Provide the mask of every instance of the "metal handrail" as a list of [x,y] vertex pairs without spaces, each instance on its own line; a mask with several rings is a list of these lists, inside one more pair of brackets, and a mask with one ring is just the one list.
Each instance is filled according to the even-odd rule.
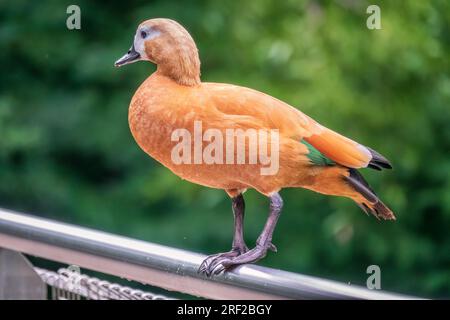
[[205,256],[199,254],[102,232],[0,209],[0,247],[64,263],[77,265],[81,267],[117,276],[166,289],[212,299],[406,299],[410,297],[355,286],[255,265],[243,265],[221,275],[208,278],[198,273],[197,269]]

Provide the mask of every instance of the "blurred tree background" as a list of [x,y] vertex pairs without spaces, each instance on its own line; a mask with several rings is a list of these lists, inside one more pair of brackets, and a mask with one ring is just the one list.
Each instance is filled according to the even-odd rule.
[[[130,134],[127,121],[128,104],[139,84],[156,69],[152,64],[140,62],[117,70],[112,64],[129,49],[138,22],[153,17],[167,17],[177,20],[191,32],[199,47],[204,81],[233,83],[261,90],[290,103],[325,125],[379,151],[392,161],[395,170],[379,173],[366,169],[363,173],[380,196],[397,214],[397,222],[378,221],[364,214],[350,200],[327,197],[304,190],[284,190],[285,209],[273,239],[280,252],[268,254],[262,265],[364,285],[367,265],[378,264],[382,269],[382,289],[429,297],[450,297],[450,2],[445,0],[427,1],[269,1],[148,1],[75,1],[81,8],[81,30],[68,30],[66,8],[74,1],[0,1],[0,206],[162,244],[209,254],[229,249],[232,235],[231,202],[223,191],[204,188],[181,180],[141,151]],[[265,221],[268,209],[268,200],[252,190],[247,195],[246,242],[253,244]],[[368,4],[377,4],[381,7],[382,30],[369,30],[366,26]]]

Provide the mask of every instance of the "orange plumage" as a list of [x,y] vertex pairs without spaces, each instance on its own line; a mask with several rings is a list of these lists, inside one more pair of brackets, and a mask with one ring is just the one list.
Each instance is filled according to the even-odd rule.
[[[132,99],[129,110],[129,124],[135,140],[144,151],[183,179],[202,185],[225,190],[234,200],[248,188],[253,188],[270,197],[285,187],[301,187],[325,194],[348,197],[357,202],[363,210],[385,219],[395,219],[393,213],[381,202],[356,169],[370,167],[377,169],[390,168],[389,162],[378,153],[331,130],[324,127],[298,110],[283,102],[266,94],[248,88],[227,84],[200,82],[200,63],[196,46],[189,34],[181,25],[169,19],[153,19],[144,22],[139,26],[133,45],[128,53],[115,64],[119,66],[139,60],[148,60],[157,64],[157,70],[138,89]],[[203,130],[215,129],[225,134],[227,129],[279,130],[279,169],[275,175],[260,175],[261,164],[205,164],[180,164],[174,163],[171,153],[176,143],[171,138],[171,133],[182,127],[192,133],[196,121],[201,121]],[[248,254],[241,244],[240,253],[219,262],[225,267],[256,260],[239,258]],[[208,143],[203,141],[203,147]]]

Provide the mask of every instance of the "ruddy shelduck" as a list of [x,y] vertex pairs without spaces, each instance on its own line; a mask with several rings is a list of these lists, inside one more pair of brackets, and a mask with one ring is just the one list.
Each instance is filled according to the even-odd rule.
[[[114,64],[120,66],[142,60],[149,61],[157,65],[157,70],[143,82],[134,95],[129,106],[129,123],[132,134],[139,146],[148,154],[183,179],[208,187],[222,189],[231,197],[234,217],[234,235],[231,251],[208,256],[200,266],[199,271],[207,275],[216,274],[235,266],[256,261],[264,257],[268,250],[277,251],[272,242],[272,236],[283,206],[279,192],[282,188],[297,187],[309,189],[323,194],[346,197],[353,200],[366,212],[383,219],[395,219],[393,212],[384,205],[357,170],[368,167],[378,170],[391,167],[389,161],[380,154],[325,127],[293,107],[269,95],[247,88],[229,84],[201,82],[199,54],[195,42],[185,28],[173,20],[159,18],[145,21],[138,26],[131,49]],[[181,129],[192,137],[198,135],[195,128],[200,123],[203,131],[210,129],[216,140],[222,134],[226,136],[229,130],[235,130],[233,138],[240,139],[244,134],[245,148],[244,161],[223,161],[215,156],[225,153],[225,147],[230,143],[222,141],[211,154],[215,161],[174,161],[174,150],[181,139],[174,139],[174,133]],[[269,198],[270,208],[268,219],[253,249],[248,250],[243,237],[244,202],[243,192],[251,187]],[[271,156],[277,155],[276,171],[269,174],[262,174],[262,169],[268,166],[262,162],[248,161],[253,155],[248,133],[251,129],[258,132],[264,131],[276,133],[276,139],[262,138],[265,151],[271,150]],[[213,139],[202,136],[200,147],[206,147]],[[196,151],[194,146],[182,151],[189,154]],[[234,150],[231,159],[238,157],[238,151]]]

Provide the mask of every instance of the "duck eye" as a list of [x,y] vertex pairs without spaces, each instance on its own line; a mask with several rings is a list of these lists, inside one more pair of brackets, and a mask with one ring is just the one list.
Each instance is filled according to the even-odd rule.
[[147,36],[147,32],[143,31],[141,31],[141,37],[145,39]]

